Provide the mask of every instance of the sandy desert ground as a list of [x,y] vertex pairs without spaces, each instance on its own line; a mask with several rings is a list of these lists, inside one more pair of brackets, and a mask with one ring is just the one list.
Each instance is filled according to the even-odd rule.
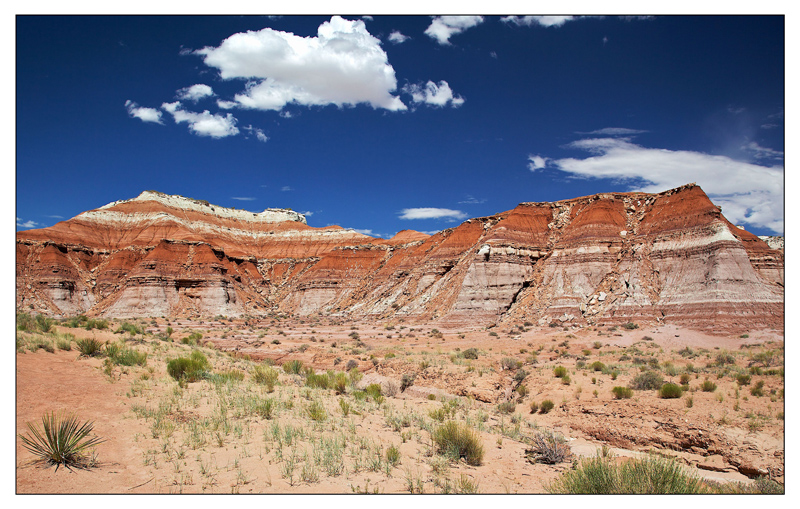
[[[716,336],[670,326],[534,327],[529,324],[497,328],[417,325],[400,322],[365,323],[313,318],[304,320],[277,316],[267,319],[131,320],[137,330],[115,333],[124,322],[109,321],[107,329],[55,325],[49,334],[17,331],[16,378],[16,493],[546,493],[550,484],[584,457],[596,455],[604,446],[619,458],[656,454],[677,459],[688,471],[710,481],[751,483],[759,475],[784,483],[784,344],[780,331],[754,331],[737,336]],[[57,469],[39,460],[21,445],[27,422],[38,423],[46,412],[64,409],[94,423],[94,434],[106,440],[90,454],[91,468]],[[484,453],[478,465],[443,455],[433,438],[435,431],[450,420],[475,431]],[[199,381],[179,383],[167,373],[167,362],[197,350],[210,362],[209,375]],[[89,338],[148,355],[144,364],[120,365],[106,355],[82,356],[76,342]],[[655,390],[633,390],[631,398],[617,399],[611,389],[630,385],[645,372],[684,387],[680,398],[665,399]],[[534,438],[551,433],[563,439],[571,454],[556,465],[536,462],[530,452]],[[544,401],[552,402],[553,409],[543,413]]]

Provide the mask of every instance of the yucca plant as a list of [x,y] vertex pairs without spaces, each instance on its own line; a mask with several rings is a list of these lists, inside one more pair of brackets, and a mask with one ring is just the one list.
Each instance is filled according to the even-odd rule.
[[106,440],[96,436],[88,437],[93,429],[93,422],[80,423],[75,415],[62,412],[51,412],[42,416],[42,426],[39,427],[31,423],[26,423],[30,433],[23,435],[19,435],[26,449],[46,462],[56,465],[56,470],[62,465],[68,468],[73,467],[88,467],[85,454],[86,450],[101,443]]

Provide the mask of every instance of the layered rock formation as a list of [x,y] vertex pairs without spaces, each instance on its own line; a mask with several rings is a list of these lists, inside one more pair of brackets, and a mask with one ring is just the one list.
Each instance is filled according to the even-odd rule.
[[609,193],[550,203],[525,203],[495,216],[472,219],[431,236],[411,231],[400,232],[392,239],[376,239],[337,227],[312,228],[294,211],[270,209],[259,214],[213,206],[204,202],[149,191],[132,200],[116,202],[45,229],[17,233],[17,307],[63,317],[80,313],[120,317],[157,316],[260,315],[274,311],[303,315],[320,314],[387,319],[400,316],[411,320],[483,323],[618,323],[630,321],[664,321],[713,330],[783,327],[783,254],[752,234],[729,223],[698,186],[690,185],[658,194]]

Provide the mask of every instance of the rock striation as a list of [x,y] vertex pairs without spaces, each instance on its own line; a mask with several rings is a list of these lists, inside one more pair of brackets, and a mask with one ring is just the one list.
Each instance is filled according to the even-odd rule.
[[661,193],[607,193],[555,202],[523,203],[508,212],[470,220],[431,236],[406,229],[391,239],[377,239],[338,227],[308,227],[303,214],[274,208],[258,213],[222,208],[201,201],[149,191],[131,200],[118,201],[47,228],[17,232],[17,308],[59,316],[84,314],[120,317],[163,316],[176,317],[262,315],[275,311],[300,315],[322,314],[364,318],[491,324],[528,322],[553,325],[637,322],[667,322],[719,332],[765,327],[783,329],[784,255],[754,235],[729,223],[698,186],[691,184]]

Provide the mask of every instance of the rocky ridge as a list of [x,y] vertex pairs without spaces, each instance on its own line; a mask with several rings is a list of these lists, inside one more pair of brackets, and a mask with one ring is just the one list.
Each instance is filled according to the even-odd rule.
[[176,317],[262,315],[272,312],[335,315],[360,318],[499,324],[507,323],[572,324],[666,322],[717,331],[783,327],[784,255],[754,235],[729,223],[698,186],[691,184],[661,193],[607,193],[555,202],[523,203],[508,212],[470,220],[431,236],[411,231],[400,232],[393,239],[377,239],[338,227],[310,228],[302,214],[277,208],[258,213],[222,208],[200,201],[148,191],[131,200],[118,201],[47,228],[17,232],[17,308],[53,315],[160,316]]

